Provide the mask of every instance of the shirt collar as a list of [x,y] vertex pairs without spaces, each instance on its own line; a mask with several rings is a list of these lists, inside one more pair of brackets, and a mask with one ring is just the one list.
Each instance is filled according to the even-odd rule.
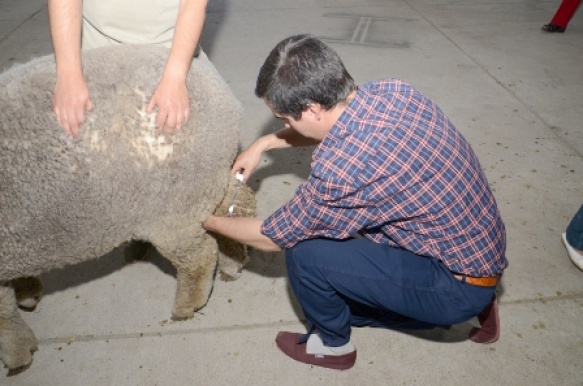
[[346,137],[351,134],[356,124],[354,120],[358,106],[360,105],[360,101],[364,92],[360,87],[356,87],[356,94],[341,114],[338,119],[324,139],[324,141],[329,138],[331,140],[338,139],[342,139]]

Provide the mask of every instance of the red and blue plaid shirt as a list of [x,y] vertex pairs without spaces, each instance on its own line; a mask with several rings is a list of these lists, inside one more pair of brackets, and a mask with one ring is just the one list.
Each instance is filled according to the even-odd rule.
[[392,79],[367,84],[359,88],[355,97],[348,105],[328,134],[314,151],[309,179],[297,189],[293,198],[264,221],[260,231],[282,247],[288,248],[303,240],[318,237],[341,239],[359,234],[372,241],[402,248],[419,255],[434,257],[444,263],[451,271],[471,276],[482,277],[499,275],[507,265],[505,229],[494,198],[478,160],[470,146],[437,105],[407,83]]

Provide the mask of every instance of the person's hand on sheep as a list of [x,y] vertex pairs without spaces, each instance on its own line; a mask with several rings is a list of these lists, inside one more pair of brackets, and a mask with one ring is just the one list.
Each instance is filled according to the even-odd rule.
[[180,130],[183,125],[187,122],[190,112],[190,106],[189,97],[185,82],[185,76],[169,75],[165,73],[153,94],[150,100],[147,110],[148,113],[157,108],[156,123],[156,127],[159,132],[171,133],[175,130]]
[[262,147],[258,145],[256,141],[254,143],[238,155],[235,160],[232,166],[231,171],[233,173],[240,172],[243,176],[243,181],[247,181],[250,176],[255,169],[259,164],[263,151]]
[[78,135],[80,129],[86,117],[86,113],[92,110],[92,103],[90,99],[89,90],[86,82],[82,75],[78,76],[71,76],[57,77],[57,81],[54,88],[53,105],[53,109],[56,119],[59,124],[65,131],[70,139]]

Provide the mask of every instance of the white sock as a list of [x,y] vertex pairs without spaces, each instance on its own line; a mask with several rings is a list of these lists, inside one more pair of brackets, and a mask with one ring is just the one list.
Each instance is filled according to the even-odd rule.
[[318,333],[314,331],[309,337],[307,342],[306,353],[313,355],[324,355],[339,356],[347,354],[355,351],[355,347],[353,345],[350,341],[342,346],[338,347],[333,347],[325,346]]
[[475,316],[466,322],[468,323],[474,327],[479,328],[481,328],[481,325],[477,316]]

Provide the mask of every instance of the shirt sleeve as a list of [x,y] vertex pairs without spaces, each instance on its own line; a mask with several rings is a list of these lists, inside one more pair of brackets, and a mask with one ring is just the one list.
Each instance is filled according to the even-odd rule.
[[[312,164],[312,172],[308,180],[298,188],[293,198],[264,221],[260,231],[281,247],[288,248],[303,240],[319,237],[342,239],[350,237],[373,222],[377,215],[378,209],[374,201],[371,201],[367,187],[371,182],[363,179],[366,162],[360,157],[354,157],[354,154],[344,154],[329,150],[334,156],[324,156]],[[351,157],[350,165],[345,161]],[[372,138],[369,135],[366,141]]]
[[350,211],[350,209],[335,206],[333,202],[318,197],[316,187],[309,181],[299,187],[294,196],[290,201],[281,207],[265,220],[261,228],[261,232],[283,248],[291,247],[303,240],[319,237],[340,239],[349,237],[353,232],[348,224],[342,222],[337,215],[340,211]]

